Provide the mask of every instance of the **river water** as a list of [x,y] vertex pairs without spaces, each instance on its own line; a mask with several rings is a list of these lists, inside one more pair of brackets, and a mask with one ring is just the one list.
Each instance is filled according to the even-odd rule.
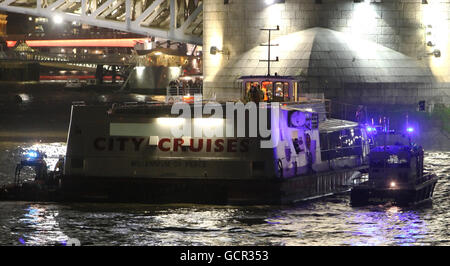
[[[432,205],[413,208],[404,208],[388,205],[355,208],[349,205],[349,195],[340,195],[290,206],[248,206],[244,207],[228,206],[122,204],[69,204],[14,202],[0,202],[0,245],[63,245],[77,241],[84,245],[162,245],[166,246],[189,245],[197,246],[214,245],[224,246],[233,245],[325,245],[329,246],[358,245],[450,245],[450,152],[426,152],[426,166],[437,173],[440,179],[436,187]],[[41,149],[48,155],[47,162],[52,167],[58,159],[58,155],[65,153],[65,143],[26,143],[0,142],[0,184],[13,180],[15,164],[20,160],[21,155],[29,149]],[[32,178],[32,172],[25,172],[25,177]]]

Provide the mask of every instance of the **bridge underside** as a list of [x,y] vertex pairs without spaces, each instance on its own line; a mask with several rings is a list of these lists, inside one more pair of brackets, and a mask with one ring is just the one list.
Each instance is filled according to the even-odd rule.
[[203,0],[0,0],[0,10],[17,13],[51,18],[57,15],[61,16],[65,21],[74,21],[100,27],[108,28],[176,41],[197,44],[202,44],[203,25]]

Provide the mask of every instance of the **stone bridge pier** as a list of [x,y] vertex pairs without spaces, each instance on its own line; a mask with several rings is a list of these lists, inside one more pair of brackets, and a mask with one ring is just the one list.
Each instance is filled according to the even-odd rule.
[[[219,99],[235,99],[239,97],[239,84],[235,81],[242,75],[267,75],[267,63],[259,61],[267,58],[267,47],[259,45],[267,42],[268,33],[259,29],[280,27],[280,31],[272,31],[272,42],[280,45],[272,48],[272,59],[279,56],[279,62],[272,62],[272,74],[276,72],[280,75],[296,76],[304,80],[302,92],[323,92],[326,97],[346,102],[373,104],[380,103],[410,105],[422,100],[435,103],[450,104],[449,33],[450,0],[320,0],[293,0],[275,1],[271,4],[264,0],[204,0],[203,7],[204,93],[206,97],[215,95]],[[208,51],[214,46],[219,52],[212,54]]]

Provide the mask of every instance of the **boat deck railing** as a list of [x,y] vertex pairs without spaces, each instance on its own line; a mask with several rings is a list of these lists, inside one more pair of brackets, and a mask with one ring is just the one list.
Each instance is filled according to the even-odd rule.
[[189,95],[202,94],[202,87],[185,88],[177,86],[178,87],[168,87],[166,91],[166,95],[169,96],[184,96]]
[[416,179],[416,184],[420,184],[428,181],[434,178],[435,177],[437,176],[431,173],[424,173],[422,176],[422,177]]
[[363,156],[362,151],[363,145],[353,145],[355,146],[343,147],[338,147],[334,149],[330,149],[322,150],[321,151],[322,160],[331,160],[337,158],[352,156]]

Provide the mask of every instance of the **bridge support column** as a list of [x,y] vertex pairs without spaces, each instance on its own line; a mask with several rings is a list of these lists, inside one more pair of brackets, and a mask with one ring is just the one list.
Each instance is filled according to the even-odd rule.
[[99,64],[98,66],[97,64],[96,75],[95,73],[96,80],[96,84],[103,84],[103,65]]
[[115,66],[112,66],[112,82],[113,84],[116,83],[117,71],[117,66],[113,65]]

